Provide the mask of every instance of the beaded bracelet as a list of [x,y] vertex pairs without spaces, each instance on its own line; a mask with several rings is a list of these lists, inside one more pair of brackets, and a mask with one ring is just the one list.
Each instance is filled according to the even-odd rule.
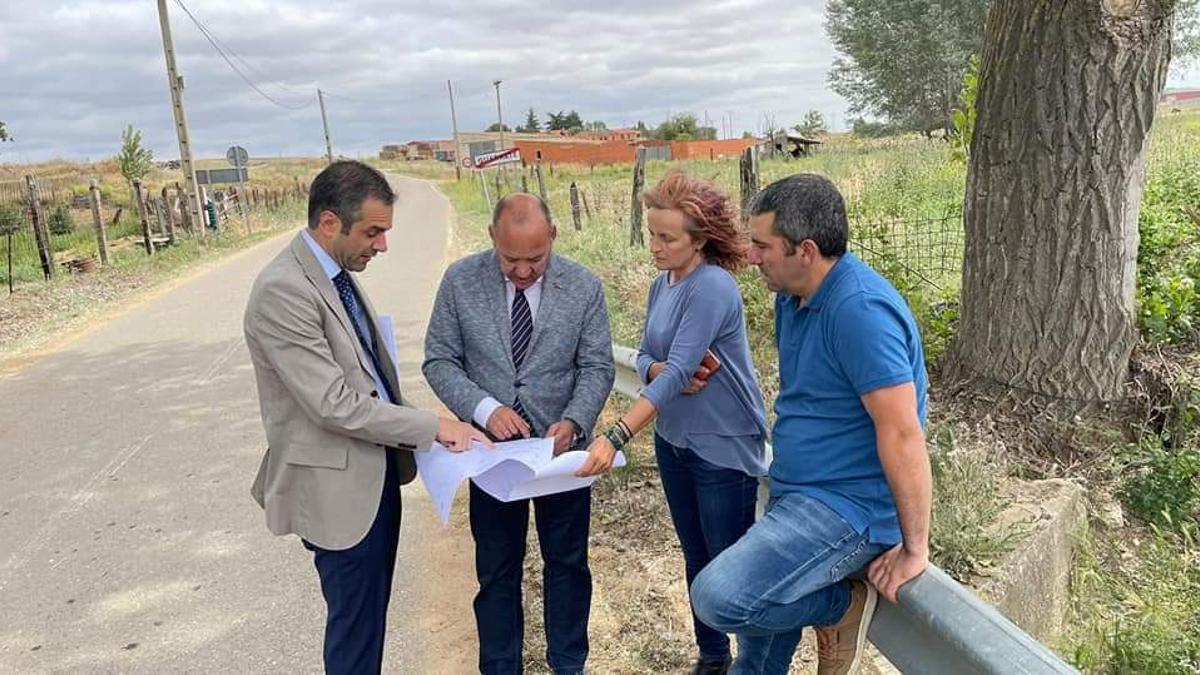
[[620,432],[615,425],[604,433],[604,435],[609,441],[611,443],[615,450],[620,450],[625,446],[625,441],[620,436]]
[[632,434],[623,420],[620,420],[604,433],[606,437],[612,443],[615,449],[620,450],[631,440]]

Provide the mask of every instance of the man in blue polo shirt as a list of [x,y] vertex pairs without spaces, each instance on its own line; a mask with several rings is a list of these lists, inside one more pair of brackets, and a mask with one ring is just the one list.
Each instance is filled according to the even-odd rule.
[[[735,544],[714,559],[692,583],[692,601],[697,617],[718,630],[750,636],[771,636],[756,653],[740,654],[731,673],[786,673],[804,625],[817,628],[819,675],[856,672],[878,592],[894,603],[899,586],[920,574],[928,564],[931,476],[923,434],[927,384],[921,338],[905,301],[887,281],[846,250],[848,228],[843,199],[831,181],[813,174],[799,174],[772,183],[750,205],[751,262],[758,266],[768,287],[776,293],[776,337],[779,356],[780,390],[775,404],[774,457],[770,468],[771,502],[767,513]],[[846,578],[869,564],[868,582]]]

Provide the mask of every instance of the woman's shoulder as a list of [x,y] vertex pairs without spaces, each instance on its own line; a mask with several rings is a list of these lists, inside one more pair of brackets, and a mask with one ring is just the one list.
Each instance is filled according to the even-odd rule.
[[715,264],[707,263],[694,270],[696,290],[704,294],[717,294],[718,297],[733,298],[740,301],[740,289],[735,278],[729,271]]

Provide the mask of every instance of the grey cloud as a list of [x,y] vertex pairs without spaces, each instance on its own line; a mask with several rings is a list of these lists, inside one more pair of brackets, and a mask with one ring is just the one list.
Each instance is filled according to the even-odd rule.
[[[602,119],[610,124],[657,123],[672,112],[708,113],[715,127],[729,110],[734,113],[736,132],[754,128],[765,111],[781,122],[794,122],[809,108],[821,109],[832,122],[844,117],[845,103],[824,84],[834,53],[823,33],[823,0],[694,3],[615,0],[599,5],[589,0],[557,0],[547,3],[492,0],[319,2],[315,0],[184,0],[217,37],[245,61],[238,65],[271,97],[302,110],[280,109],[246,87],[172,1],[170,5],[177,52],[186,83],[186,101],[193,142],[201,156],[219,156],[230,142],[243,143],[256,155],[321,154],[323,143],[314,89],[326,89],[335,150],[347,154],[374,153],[382,143],[450,135],[445,79],[454,80],[461,129],[479,129],[495,121],[494,79],[501,79],[506,123],[518,125],[531,105],[544,121],[546,111],[577,109],[585,119]],[[137,125],[158,157],[177,155],[155,4],[142,0],[96,2],[4,0],[6,12],[0,13],[0,116],[19,141],[0,149],[0,161],[98,157],[114,154],[124,125]]]

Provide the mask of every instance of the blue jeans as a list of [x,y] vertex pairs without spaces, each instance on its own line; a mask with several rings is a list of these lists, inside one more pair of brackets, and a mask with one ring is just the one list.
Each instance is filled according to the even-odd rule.
[[[655,451],[663,488],[673,522],[683,553],[686,578],[689,590],[694,579],[710,561],[740,538],[754,522],[757,479],[740,471],[720,467],[705,461],[688,448],[675,446],[655,434]],[[729,640],[725,634],[706,625],[697,618],[693,609],[693,621],[696,641],[701,660],[714,660],[728,658],[730,654]]]
[[842,618],[850,602],[849,584],[845,577],[859,570],[889,547],[869,541],[868,533],[858,531],[824,503],[799,493],[774,497],[766,514],[739,541],[714,559],[695,580],[690,591],[694,610],[701,620],[716,629],[738,634],[740,638],[751,637],[749,648],[741,651],[732,672],[770,675],[786,673],[803,627],[833,625]]
[[469,510],[471,531],[475,541],[476,572],[480,587],[474,601],[479,641],[479,669],[485,675],[518,675],[524,671],[522,653],[524,630],[522,599],[523,560],[525,555],[530,501],[534,504],[536,526],[544,565],[542,578],[548,665],[555,675],[583,673],[589,647],[587,634],[592,586],[587,557],[591,499],[591,489],[582,489],[507,503],[495,499],[471,482]]

